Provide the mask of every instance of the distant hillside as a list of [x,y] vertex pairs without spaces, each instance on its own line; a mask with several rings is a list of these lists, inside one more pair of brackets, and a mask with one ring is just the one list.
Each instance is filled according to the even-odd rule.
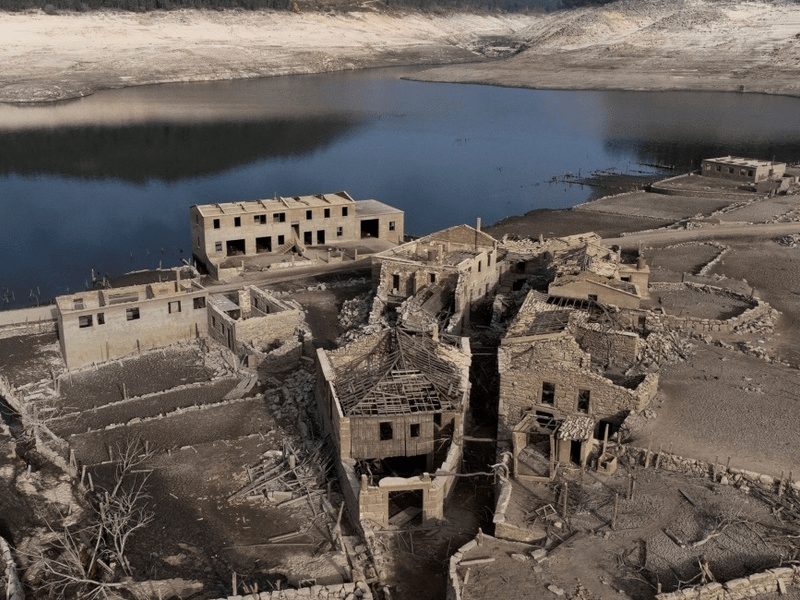
[[[344,11],[364,9],[365,3],[360,0],[0,0],[0,10],[16,11],[31,9],[41,9],[50,14],[66,11],[86,12],[99,9],[115,9],[136,12],[142,12],[158,10],[172,10],[182,8],[215,9],[221,10],[228,9],[327,10],[332,9]],[[450,8],[456,10],[471,10],[480,9],[510,11],[548,11],[590,5],[603,5],[612,0],[378,0],[366,3],[371,11],[384,5],[387,9],[408,7],[418,9],[433,9]]]

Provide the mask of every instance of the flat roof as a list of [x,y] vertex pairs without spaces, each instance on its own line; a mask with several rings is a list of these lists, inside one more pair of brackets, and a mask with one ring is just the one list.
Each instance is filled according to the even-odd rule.
[[704,162],[717,162],[727,164],[733,164],[739,166],[747,167],[770,166],[774,165],[785,164],[780,162],[771,161],[754,159],[732,156],[725,156],[723,157],[704,159]]
[[356,202],[346,191],[335,193],[288,197],[277,197],[269,199],[262,199],[234,202],[197,205],[192,206],[204,217],[259,213],[263,213],[267,211],[278,211],[290,209],[305,209],[319,207],[350,205]]
[[373,199],[355,201],[356,217],[360,219],[375,216],[390,214],[403,214],[403,211],[394,207]]

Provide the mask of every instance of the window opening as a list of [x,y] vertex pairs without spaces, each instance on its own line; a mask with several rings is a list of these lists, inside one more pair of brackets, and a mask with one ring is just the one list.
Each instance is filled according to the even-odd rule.
[[213,222],[213,228],[216,229],[220,229],[220,219],[214,219]]
[[196,309],[200,309],[205,308],[206,304],[206,300],[205,297],[200,296],[202,297],[197,297],[193,299],[193,308]]
[[85,328],[92,327],[93,323],[93,320],[91,315],[88,315],[84,316],[80,316],[79,319],[79,327],[81,328]]
[[414,438],[415,437],[419,437],[420,435],[420,425],[418,424],[410,424],[410,437]]
[[379,427],[379,433],[381,441],[385,441],[393,439],[392,422],[380,422]]
[[126,318],[128,321],[135,320],[140,318],[140,312],[138,307],[134,307],[126,309]]
[[548,382],[543,382],[542,387],[542,396],[541,400],[542,404],[554,405],[555,391],[555,384]]
[[590,390],[579,390],[577,404],[577,411],[587,414],[589,413],[590,397]]
[[168,304],[168,313],[170,314],[177,313],[181,312],[181,302],[179,301],[170,301]]

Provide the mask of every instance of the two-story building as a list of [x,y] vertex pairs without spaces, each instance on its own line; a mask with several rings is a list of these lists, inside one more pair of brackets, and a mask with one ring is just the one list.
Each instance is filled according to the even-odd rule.
[[293,251],[301,254],[308,248],[327,248],[368,238],[374,238],[397,244],[402,242],[404,233],[404,212],[374,200],[356,201],[345,191],[337,193],[198,205],[190,206],[190,214],[193,256],[216,278],[220,264],[230,258],[284,253]]

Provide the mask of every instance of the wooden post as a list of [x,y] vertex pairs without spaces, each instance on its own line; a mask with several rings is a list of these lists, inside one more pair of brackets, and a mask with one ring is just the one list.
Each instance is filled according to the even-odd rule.
[[615,494],[612,519],[611,524],[611,529],[616,531],[616,525],[618,508],[618,504],[619,494],[615,492]]
[[715,459],[713,464],[712,473],[712,480],[713,482],[717,482],[717,472],[718,456],[715,456]]
[[654,467],[657,470],[659,468],[661,460],[662,452],[662,447],[663,446],[659,445],[658,451],[655,462]]
[[783,494],[784,490],[784,470],[782,470],[778,486],[778,490],[777,494],[779,498],[781,498]]
[[607,423],[604,432],[604,436],[601,456],[605,454],[606,452],[608,437],[609,426]]
[[651,457],[651,442],[649,442],[646,450],[644,467],[645,469],[649,467],[649,465]]
[[232,594],[233,596],[237,595],[238,584],[237,579],[237,575],[235,571],[232,574]]
[[562,492],[563,499],[562,506],[562,519],[566,519],[567,515],[568,490],[568,483],[566,480],[563,485]]
[[626,498],[627,500],[631,500],[632,494],[632,475],[628,472],[627,479],[627,494]]

